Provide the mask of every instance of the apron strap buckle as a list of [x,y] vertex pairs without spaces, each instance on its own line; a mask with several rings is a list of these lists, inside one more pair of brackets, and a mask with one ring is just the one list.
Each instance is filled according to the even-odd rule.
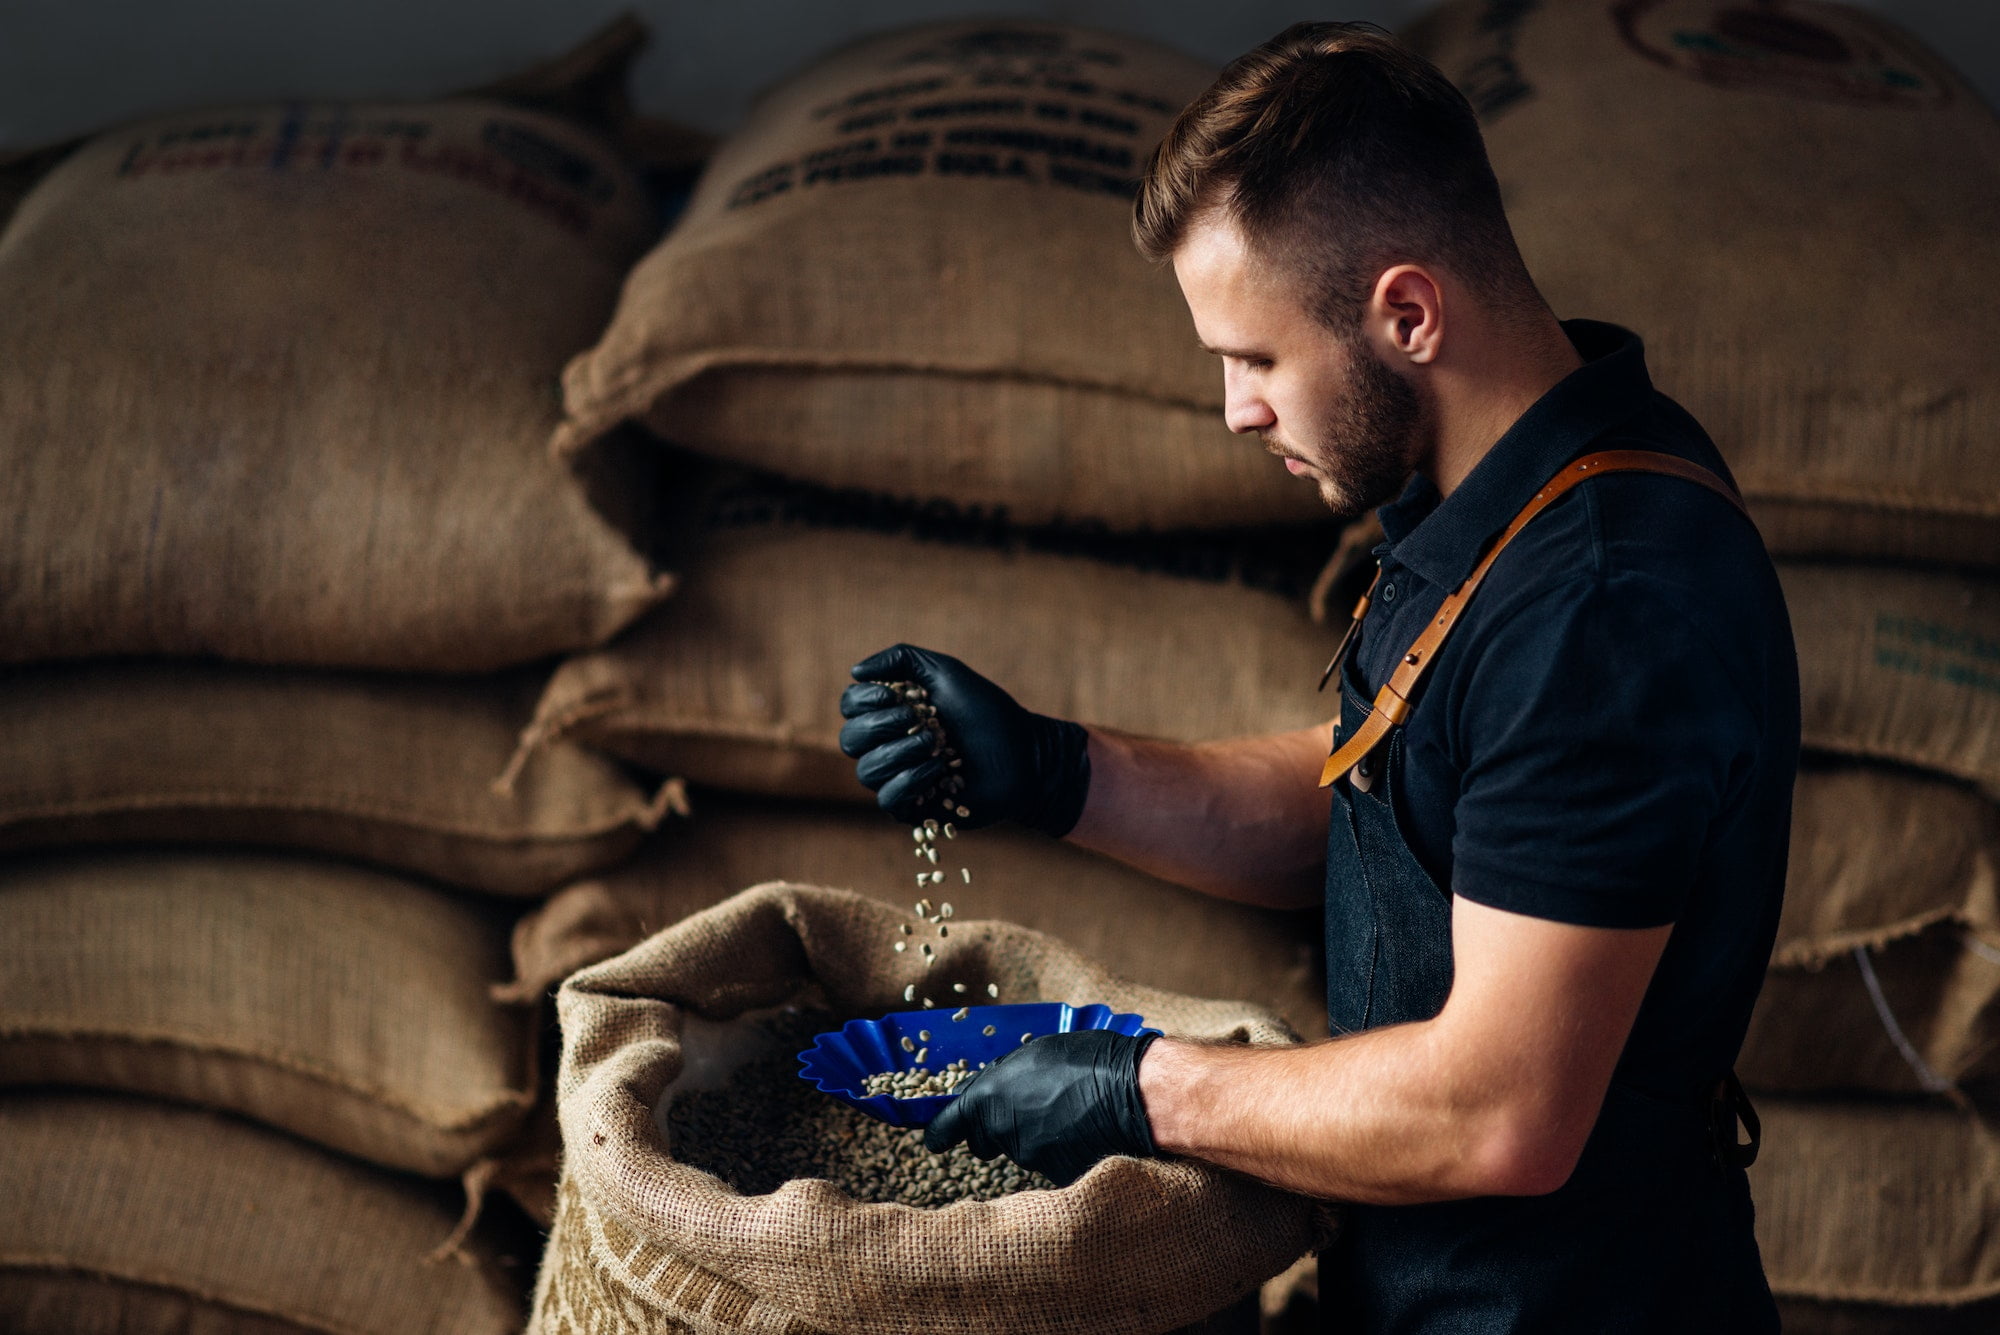
[[[1761,1145],[1761,1122],[1733,1070],[1716,1082],[1709,1095],[1709,1126],[1712,1153],[1717,1164],[1726,1168],[1746,1169],[1756,1162]],[[1738,1124],[1748,1136],[1747,1142],[1738,1140]]]

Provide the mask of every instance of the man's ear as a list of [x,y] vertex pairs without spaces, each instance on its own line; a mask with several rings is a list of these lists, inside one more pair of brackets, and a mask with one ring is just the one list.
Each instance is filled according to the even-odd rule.
[[1417,366],[1435,361],[1443,348],[1443,289],[1431,273],[1419,265],[1403,263],[1385,270],[1377,279],[1363,319],[1384,351]]

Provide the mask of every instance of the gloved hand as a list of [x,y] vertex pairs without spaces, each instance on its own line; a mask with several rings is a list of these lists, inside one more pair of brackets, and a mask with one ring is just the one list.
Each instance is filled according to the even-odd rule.
[[962,1141],[983,1161],[1002,1154],[1066,1187],[1107,1155],[1152,1156],[1156,1150],[1138,1086],[1139,1063],[1156,1035],[1132,1037],[1101,1029],[1045,1035],[1016,1049],[961,1086],[958,1095],[927,1125],[923,1143],[936,1153]]
[[[900,644],[870,656],[850,669],[857,683],[844,691],[839,707],[846,720],[838,740],[844,754],[857,760],[857,778],[877,795],[878,805],[907,824],[929,816],[953,819],[967,829],[1013,820],[1058,838],[1069,833],[1082,813],[1090,779],[1085,730],[1078,724],[1028,712],[1000,688],[950,656]],[[909,734],[920,719],[913,705],[879,682],[908,681],[923,687],[963,765],[951,772],[926,731]],[[948,773],[960,775],[965,785],[951,800],[972,814],[961,818],[943,811],[941,802],[924,800],[929,789]]]

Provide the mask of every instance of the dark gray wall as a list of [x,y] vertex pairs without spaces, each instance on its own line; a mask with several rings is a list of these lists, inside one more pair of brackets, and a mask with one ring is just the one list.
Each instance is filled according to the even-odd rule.
[[[1148,34],[1221,63],[1300,17],[1368,18],[1394,28],[1430,7],[1434,0],[1351,0],[1329,12],[1271,0],[1044,0],[1036,5],[987,0],[463,0],[0,0],[0,148],[33,146],[155,110],[280,96],[421,97],[470,86],[531,64],[572,44],[622,10],[638,10],[654,29],[654,42],[637,69],[635,93],[643,109],[718,131],[735,125],[753,91],[829,47],[869,30],[931,18],[987,13],[1029,14]],[[1991,104],[2000,104],[2000,4],[1993,0],[1862,0],[1917,32],[1974,79]]]

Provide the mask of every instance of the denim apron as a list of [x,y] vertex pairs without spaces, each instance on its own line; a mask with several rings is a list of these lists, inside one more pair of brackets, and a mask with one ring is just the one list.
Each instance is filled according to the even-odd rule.
[[[1324,1331],[1444,1335],[1476,1332],[1587,1333],[1777,1332],[1778,1320],[1753,1239],[1750,1191],[1738,1155],[1716,1148],[1722,1133],[1733,1147],[1739,1111],[1754,1126],[1754,1115],[1709,1088],[1666,1098],[1614,1078],[1596,1126],[1568,1183],[1545,1197],[1488,1197],[1416,1206],[1345,1206],[1342,1236],[1321,1259],[1320,1298]],[[1394,810],[1403,761],[1403,728],[1396,725],[1351,775],[1333,782],[1325,906],[1328,1014],[1333,1035],[1432,1018],[1442,1009],[1453,979],[1450,897],[1418,863]],[[1353,680],[1351,662],[1342,665],[1339,743],[1357,731],[1372,708]]]

